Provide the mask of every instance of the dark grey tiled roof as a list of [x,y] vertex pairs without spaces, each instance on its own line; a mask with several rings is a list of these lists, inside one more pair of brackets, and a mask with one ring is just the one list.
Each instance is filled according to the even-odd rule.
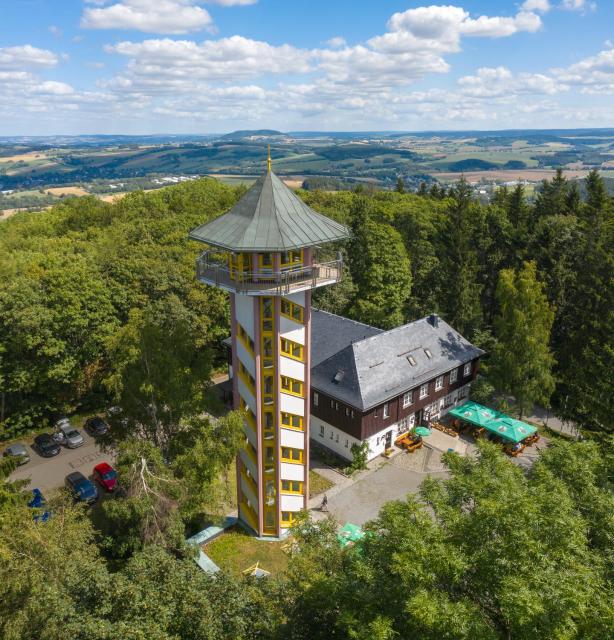
[[312,339],[311,362],[312,368],[334,355],[353,342],[359,341],[377,334],[381,334],[383,330],[343,317],[322,310],[312,309]]
[[[438,316],[430,316],[388,331],[383,330],[323,311],[314,309],[312,315],[312,347],[311,384],[313,388],[361,410],[367,410],[401,394],[480,356],[486,353],[469,342]],[[416,364],[412,366],[407,357],[411,355]],[[230,348],[230,338],[224,341]],[[431,359],[426,355],[426,348],[431,354]],[[432,319],[437,318],[436,327]]]
[[[435,323],[425,318],[397,328],[376,334],[348,345],[312,367],[311,384],[314,388],[361,410],[367,410],[479,356],[485,352],[470,343],[439,317]],[[312,343],[317,343],[314,324]],[[413,358],[415,366],[408,359],[409,355]],[[427,357],[426,350],[430,351],[431,357]]]
[[189,233],[190,238],[224,249],[236,251],[283,251],[308,247],[348,238],[350,233],[346,227],[314,211],[292,192],[272,171],[259,178],[256,182],[233,208],[225,214],[206,224],[199,226]]

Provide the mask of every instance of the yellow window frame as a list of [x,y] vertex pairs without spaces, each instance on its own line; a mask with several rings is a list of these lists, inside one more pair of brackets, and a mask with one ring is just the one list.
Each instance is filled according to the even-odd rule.
[[302,324],[304,321],[304,307],[285,298],[281,298],[280,305],[280,313],[289,319]]
[[239,360],[239,374],[247,386],[255,393],[255,380],[251,374],[247,369],[243,363]]
[[[281,376],[281,391],[285,393],[299,397],[304,397],[303,394],[304,386],[303,382],[287,376]],[[298,390],[294,389],[298,386]]]
[[304,459],[303,450],[290,447],[281,447],[281,460],[285,462],[296,464],[302,464]]
[[298,512],[296,512],[282,511],[282,524],[289,525],[291,526],[297,518]]
[[[269,252],[266,252],[258,254],[258,263],[260,269],[273,269],[274,261],[273,253]],[[264,257],[267,256],[271,259],[269,263],[265,263]]]
[[299,343],[293,341],[286,338],[280,338],[281,349],[282,354],[297,361],[304,362],[304,347]]
[[286,480],[282,480],[281,483],[282,487],[281,489],[282,493],[293,494],[304,494],[304,484],[302,481]]
[[281,422],[282,426],[288,428],[303,431],[303,417],[298,415],[287,412],[281,412]]
[[[281,267],[293,266],[302,266],[304,261],[304,254],[302,249],[300,250],[291,250],[286,252],[282,252],[280,255]],[[284,262],[284,255],[285,253],[288,259]]]
[[238,335],[241,341],[248,351],[254,356],[254,351],[255,345],[254,341],[249,335],[243,326],[239,323],[237,323],[238,331]]

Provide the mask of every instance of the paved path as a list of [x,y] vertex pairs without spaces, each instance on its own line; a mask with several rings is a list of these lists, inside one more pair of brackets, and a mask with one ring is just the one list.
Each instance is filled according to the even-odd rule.
[[543,424],[549,428],[560,433],[571,436],[576,437],[580,434],[577,425],[572,422],[562,420],[545,409],[543,407],[535,406],[532,413],[527,418],[529,421]]
[[[329,496],[328,505],[329,511],[339,523],[343,524],[347,521],[360,525],[377,517],[382,506],[389,501],[403,499],[410,493],[417,493],[420,485],[428,475],[444,478],[448,474],[439,472],[428,474],[412,471],[387,462],[373,473],[344,488],[333,496]],[[313,512],[314,519],[322,517],[319,512]]]
[[30,461],[26,464],[17,468],[11,475],[11,479],[30,479],[30,488],[38,487],[44,492],[49,492],[64,486],[65,477],[71,472],[80,471],[86,476],[91,478],[93,467],[100,462],[105,461],[112,463],[115,457],[113,452],[103,452],[93,437],[81,430],[85,441],[84,445],[76,449],[70,449],[63,447],[59,455],[51,458],[43,458],[26,443],[30,456]]

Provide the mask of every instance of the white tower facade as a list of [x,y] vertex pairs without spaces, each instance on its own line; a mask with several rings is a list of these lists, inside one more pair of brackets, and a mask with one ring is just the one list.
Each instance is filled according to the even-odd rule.
[[244,411],[245,444],[237,459],[237,482],[239,516],[257,535],[280,537],[292,526],[298,512],[307,508],[309,496],[309,442],[311,323],[311,289],[337,283],[342,275],[341,258],[319,263],[315,249],[325,243],[343,240],[349,236],[345,227],[311,210],[269,170],[228,213],[192,231],[190,237],[216,248],[202,254],[197,262],[197,277],[204,283],[222,288],[230,293],[234,408]]

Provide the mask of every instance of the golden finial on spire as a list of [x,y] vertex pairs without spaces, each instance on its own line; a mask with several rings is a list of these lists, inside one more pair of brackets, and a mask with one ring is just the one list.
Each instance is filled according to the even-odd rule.
[[270,173],[271,171],[271,161],[270,144],[268,144],[267,147],[268,148],[267,155],[267,172]]

